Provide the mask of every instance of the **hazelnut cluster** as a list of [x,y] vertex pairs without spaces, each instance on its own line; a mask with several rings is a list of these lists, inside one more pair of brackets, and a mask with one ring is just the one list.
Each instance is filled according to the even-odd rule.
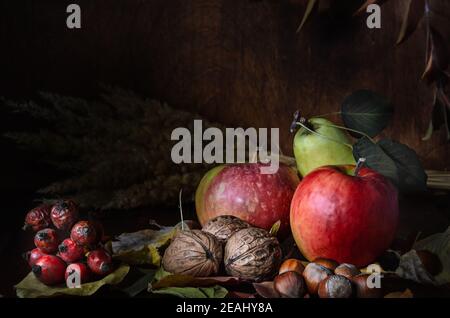
[[349,298],[355,296],[361,298],[375,298],[382,297],[382,290],[378,288],[369,288],[367,284],[369,274],[362,274],[358,268],[351,264],[344,263],[340,264],[333,260],[322,258],[318,258],[305,266],[300,260],[294,259],[288,259],[283,262],[279,269],[279,273],[275,278],[273,282],[274,288],[281,298],[294,298],[313,297],[317,296],[321,298]]
[[278,240],[263,229],[253,227],[235,216],[220,216],[211,220],[200,230],[182,230],[173,239],[163,256],[162,265],[165,270],[172,273],[196,276],[207,276],[216,275],[220,272],[222,261],[227,274],[249,281],[260,281],[266,279],[271,279],[274,275],[281,259],[281,249]]

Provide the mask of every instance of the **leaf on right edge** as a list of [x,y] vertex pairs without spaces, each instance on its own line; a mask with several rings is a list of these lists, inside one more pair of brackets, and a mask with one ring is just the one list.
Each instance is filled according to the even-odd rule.
[[364,136],[353,145],[353,153],[356,160],[360,158],[366,158],[366,165],[370,168],[389,178],[398,187],[401,192],[417,192],[426,190],[426,183],[427,177],[418,157],[414,150],[405,145],[389,139],[383,139],[375,144]]
[[[362,132],[372,137],[377,135],[388,125],[393,113],[393,108],[391,104],[384,96],[369,90],[362,89],[354,92],[345,98],[341,107],[341,116],[345,126],[351,129]],[[352,136],[359,138],[362,136],[358,134],[351,133]]]
[[424,239],[419,241],[414,245],[414,249],[419,250],[427,250],[433,253],[438,256],[442,264],[443,271],[436,276],[434,278],[438,284],[446,284],[450,283],[450,228],[449,226],[445,232],[441,233],[434,234]]
[[429,284],[434,285],[435,281],[432,275],[428,273],[423,264],[421,260],[414,249],[406,253],[401,256],[399,265],[395,272],[397,276],[406,279],[411,280],[423,284]]
[[301,22],[298,28],[297,27],[296,33],[300,32],[300,31],[310,15],[314,8],[316,4],[317,0],[309,0],[307,4],[307,6]]
[[449,61],[449,57],[448,50],[445,39],[443,37],[437,30],[430,26],[429,32],[427,36],[427,58],[426,67],[422,75],[422,79],[428,84],[438,81],[444,80],[448,80],[448,75],[445,71],[448,67]]
[[396,43],[397,45],[401,43],[407,39],[416,29],[421,20],[424,15],[425,5],[425,0],[407,0],[407,7],[403,17],[402,23],[399,35]]
[[432,112],[431,119],[424,137],[422,137],[423,142],[431,139],[433,132],[438,131],[443,125],[446,133],[446,139],[450,141],[450,103],[446,96],[444,92],[437,89],[435,95],[432,108]]

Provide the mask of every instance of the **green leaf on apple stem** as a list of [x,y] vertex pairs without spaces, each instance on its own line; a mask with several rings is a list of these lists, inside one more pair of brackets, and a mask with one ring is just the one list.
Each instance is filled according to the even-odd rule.
[[370,168],[375,170],[393,181],[397,186],[401,192],[414,192],[425,191],[427,176],[416,153],[412,149],[405,145],[389,139],[382,139],[376,144],[371,141],[366,137],[359,139],[353,148],[353,153],[356,160],[363,157],[366,158],[366,165]]
[[[379,134],[388,124],[392,116],[393,110],[392,106],[386,98],[376,93],[369,90],[357,90],[344,99],[341,110],[341,116],[346,127],[366,134],[373,137]],[[363,137],[359,134],[351,133],[354,137],[358,138]]]

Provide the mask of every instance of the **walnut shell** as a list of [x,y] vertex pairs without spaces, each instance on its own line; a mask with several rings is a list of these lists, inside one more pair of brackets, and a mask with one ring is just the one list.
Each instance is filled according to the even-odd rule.
[[165,271],[176,274],[181,274],[204,277],[218,274],[222,258],[223,252],[222,244],[214,235],[198,230],[187,230],[178,232],[165,252],[162,261],[162,265]]
[[225,215],[223,216],[219,216],[210,220],[203,226],[202,231],[210,233],[214,235],[223,242],[225,242],[235,233],[242,229],[250,227],[248,223],[234,216],[230,215]]
[[224,262],[226,271],[229,275],[252,281],[259,281],[273,277],[280,263],[282,254],[280,245],[277,239],[269,234],[266,230],[258,228],[250,227],[239,231],[230,237],[225,247],[225,251]]

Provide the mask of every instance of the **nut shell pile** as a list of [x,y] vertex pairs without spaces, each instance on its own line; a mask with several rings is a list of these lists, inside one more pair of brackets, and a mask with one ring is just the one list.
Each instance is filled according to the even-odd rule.
[[226,271],[229,275],[238,277],[244,279],[255,281],[260,281],[272,277],[278,268],[280,261],[282,252],[279,243],[277,239],[269,234],[266,230],[251,227],[239,231],[232,236],[228,241],[225,247],[224,263]]
[[224,243],[234,234],[242,229],[250,227],[248,223],[234,216],[230,215],[223,215],[225,216],[220,216],[210,220],[206,223],[202,229],[205,232],[211,233]]
[[165,252],[163,257],[162,264],[164,269],[169,272],[177,274],[182,274],[194,276],[207,276],[216,275],[219,271],[223,253],[223,248],[221,242],[212,234],[198,230],[186,230],[178,232]]

